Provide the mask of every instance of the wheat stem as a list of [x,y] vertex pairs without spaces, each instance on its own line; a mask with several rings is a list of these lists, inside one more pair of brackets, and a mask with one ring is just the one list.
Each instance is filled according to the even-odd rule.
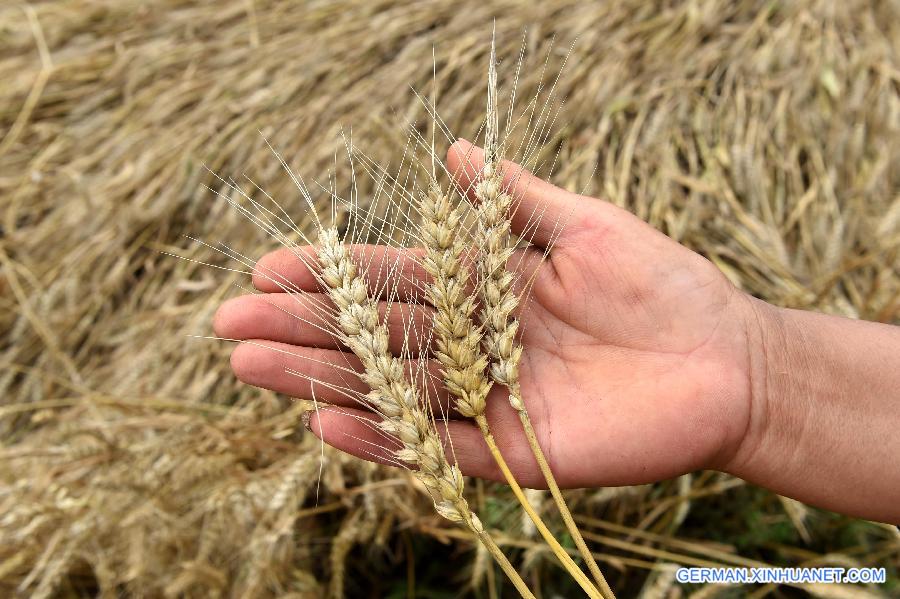
[[502,551],[490,535],[483,529],[481,533],[476,533],[479,539],[486,548],[510,580],[520,594],[525,599],[537,599],[530,590],[527,585]]
[[[615,595],[598,566],[584,540],[572,516],[539,443],[528,413],[524,409],[517,412],[533,454],[543,475],[567,529],[575,542],[580,554],[584,557],[589,570],[594,579],[599,586],[604,596],[610,599],[615,599]],[[519,393],[518,388],[510,393]]]
[[539,514],[535,511],[509,468],[498,447],[484,415],[475,416],[476,422],[486,442],[493,457],[514,494],[554,554],[566,570],[591,599],[602,599],[602,595],[594,586],[588,577],[584,574],[546,526]]

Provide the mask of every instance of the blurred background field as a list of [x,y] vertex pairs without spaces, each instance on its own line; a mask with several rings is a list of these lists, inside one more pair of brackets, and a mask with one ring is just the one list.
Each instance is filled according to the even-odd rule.
[[[496,597],[512,592],[469,536],[435,516],[426,496],[403,471],[377,468],[323,449],[301,426],[302,402],[238,384],[229,370],[229,343],[191,338],[211,334],[211,317],[218,303],[250,286],[248,276],[174,258],[169,252],[231,269],[242,265],[184,237],[225,244],[252,259],[277,245],[213,192],[230,192],[205,169],[236,178],[246,174],[301,220],[305,208],[265,141],[306,177],[327,179],[344,129],[376,160],[394,163],[407,138],[402,123],[427,116],[410,86],[430,95],[435,48],[439,111],[455,134],[474,136],[483,117],[486,63],[493,21],[507,90],[523,35],[528,49],[518,93],[528,99],[565,64],[557,92],[562,104],[546,151],[555,183],[614,201],[714,261],[739,287],[776,304],[894,323],[900,320],[900,2],[802,1],[457,2],[205,0],[50,0],[0,5],[0,581],[1,596]],[[899,597],[900,537],[896,529],[808,508],[721,474],[700,472],[650,486],[570,492],[573,509],[620,597]],[[884,566],[889,584],[870,587],[699,587],[674,583],[672,565]],[[578,596],[500,486],[472,482],[471,500],[530,582],[546,598]],[[361,177],[361,198],[372,189]]]

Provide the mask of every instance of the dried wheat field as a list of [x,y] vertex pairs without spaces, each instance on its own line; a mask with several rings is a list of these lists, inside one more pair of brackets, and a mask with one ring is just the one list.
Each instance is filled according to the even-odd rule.
[[[900,7],[896,2],[768,2],[701,0],[678,2],[400,2],[396,0],[291,3],[260,0],[49,0],[0,5],[0,595],[15,597],[513,597],[517,591],[476,533],[482,526],[537,598],[580,596],[581,590],[506,485],[473,480],[441,512],[470,526],[457,526],[434,511],[427,481],[405,469],[376,466],[323,446],[302,424],[312,402],[254,388],[237,381],[228,364],[233,343],[210,339],[215,308],[251,287],[248,265],[280,242],[233,207],[244,200],[228,179],[240,180],[253,202],[275,197],[301,231],[285,233],[293,244],[319,235],[311,210],[271,148],[311,185],[333,181],[341,197],[377,198],[379,181],[360,173],[351,189],[344,155],[348,137],[365,152],[359,164],[397,166],[411,139],[430,144],[429,97],[452,134],[483,140],[492,31],[496,31],[499,87],[508,100],[522,44],[527,48],[515,88],[521,104],[546,96],[553,81],[552,118],[528,158],[539,174],[567,189],[605,198],[710,259],[741,289],[774,304],[900,325]],[[652,485],[568,491],[564,497],[593,556],[618,597],[882,597],[900,592],[900,535],[894,528],[817,510],[717,472],[697,472]],[[679,584],[673,572],[677,566],[874,566],[888,569],[886,585],[710,586]],[[578,566],[586,565],[549,492],[521,491]],[[329,194],[312,194],[318,213],[331,211]],[[474,524],[452,511],[466,505],[481,518]],[[437,155],[450,144],[438,134]]]

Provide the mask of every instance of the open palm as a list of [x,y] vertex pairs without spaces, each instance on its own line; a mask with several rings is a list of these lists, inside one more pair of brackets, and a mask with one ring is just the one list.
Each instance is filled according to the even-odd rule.
[[[749,422],[751,387],[747,326],[752,322],[750,304],[711,263],[626,212],[603,201],[567,192],[528,174],[511,163],[506,165],[507,182],[518,202],[512,230],[525,231],[535,247],[521,252],[510,262],[534,283],[521,314],[523,351],[520,374],[522,394],[540,441],[561,487],[633,484],[655,481],[700,468],[723,468],[736,450]],[[330,444],[367,459],[386,459],[385,440],[364,421],[374,417],[333,387],[342,386],[365,392],[365,387],[351,372],[360,365],[320,329],[310,324],[321,317],[314,277],[293,253],[282,250],[261,259],[253,283],[266,294],[245,296],[225,303],[216,315],[215,328],[220,336],[253,341],[239,345],[231,360],[236,374],[245,382],[300,397],[311,395],[335,405],[314,415],[310,428]],[[521,484],[539,487],[545,485],[514,413],[501,388],[492,389],[486,414],[501,450]],[[469,421],[452,418],[439,426],[465,474],[503,480],[477,428]],[[447,167],[466,189],[481,165],[481,152],[462,140],[451,148]],[[420,310],[425,323],[429,308],[412,304],[388,312],[394,346],[403,346],[404,322]],[[307,302],[285,292],[273,279],[288,282],[308,292]],[[542,262],[543,248],[552,243],[548,259]],[[399,270],[416,270],[413,259]],[[361,252],[391,251],[370,246]],[[406,281],[422,274],[407,272]]]

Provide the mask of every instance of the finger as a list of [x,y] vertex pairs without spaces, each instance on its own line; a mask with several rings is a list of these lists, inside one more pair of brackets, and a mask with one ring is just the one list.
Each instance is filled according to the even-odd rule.
[[[397,462],[392,453],[401,447],[397,440],[378,429],[376,425],[380,419],[372,413],[352,408],[328,408],[319,410],[311,414],[308,427],[315,435],[326,443],[347,453],[366,460],[397,466],[408,466]],[[489,460],[490,454],[474,424],[469,421],[437,422],[438,430],[445,444],[445,452],[451,461],[446,431],[447,427],[452,431],[451,436],[472,445],[471,449],[475,451],[481,450]],[[477,443],[468,443],[473,440]]]
[[[381,245],[348,244],[352,258],[369,286],[370,293],[386,299],[390,296],[407,301],[423,297],[423,285],[428,279],[427,273],[421,265],[423,250],[418,248],[397,248]],[[253,284],[258,290],[269,293],[299,291],[317,292],[323,290],[315,276],[319,270],[315,246],[297,246],[273,251],[265,255],[256,263],[253,273]]]
[[[503,161],[501,167],[504,179],[504,188],[510,191],[514,200],[511,223],[512,233],[524,237],[536,245],[545,248],[552,243],[556,243],[561,230],[565,231],[571,222],[576,222],[583,213],[582,202],[588,199],[557,187],[532,174],[516,163]],[[484,153],[482,149],[460,138],[449,149],[447,159],[448,170],[471,201],[475,201],[475,187],[484,165]]]
[[[255,295],[250,294],[231,299],[223,303],[214,316],[213,325],[216,335],[229,339],[265,339],[294,345],[331,349],[343,349],[335,332],[337,327],[333,305],[327,295],[316,293],[268,293]],[[429,307],[399,302],[378,302],[379,315],[389,330],[389,348],[392,354],[418,356],[432,339],[433,309]]]
[[[292,279],[294,287],[287,289],[283,283],[280,289],[271,280],[254,276],[254,286],[267,294],[271,301],[279,306],[284,306],[278,296],[297,298],[302,295],[311,295],[310,306],[330,305],[318,287],[311,272],[287,248],[265,255],[259,262],[274,278],[276,271],[286,279]],[[420,265],[419,249],[412,248],[396,263],[398,272],[392,273],[378,263],[372,263],[373,274],[367,277],[369,281],[384,281],[385,277],[392,277],[398,288],[396,292],[386,292],[391,288],[382,284],[370,285],[370,290],[376,292],[376,286],[381,298],[391,297],[402,301],[416,303],[426,311],[426,317],[433,315],[424,291],[433,279]],[[510,270],[519,274],[514,283],[514,293],[521,294],[531,285],[543,261],[543,251],[530,247],[514,251],[507,263]],[[219,332],[220,336],[232,338],[262,337],[303,345],[330,347],[337,345],[326,340],[326,345],[309,342],[271,337],[254,329],[243,334]],[[236,307],[229,304],[236,300],[228,300],[217,314],[215,322],[227,327],[240,314]],[[270,311],[263,308],[264,314],[243,315],[252,327],[256,320],[263,322]],[[477,293],[475,276],[470,276],[467,282],[467,294]],[[385,253],[400,254],[395,248],[384,248]],[[426,339],[430,333],[430,327],[422,332]],[[371,252],[371,245],[364,252]],[[383,302],[379,310],[385,309]],[[423,322],[417,318],[416,323]]]
[[324,407],[310,413],[307,427],[317,437],[329,445],[356,457],[372,462],[393,466],[404,466],[394,458],[394,452],[401,448],[400,442],[377,428],[377,424],[381,419],[373,413],[358,409],[337,407]]
[[[250,340],[236,346],[231,357],[231,367],[237,378],[247,384],[295,397],[318,400],[329,404],[366,409],[363,397],[370,389],[359,376],[362,371],[362,364],[353,354],[334,350],[297,346],[264,340]],[[441,383],[439,366],[431,360],[424,364],[418,360],[405,360],[404,365],[408,380],[416,381],[422,398],[427,398],[436,414],[459,417],[455,411],[450,410],[450,397]]]
[[[320,410],[310,417],[310,429],[315,435],[331,446],[366,460],[396,465],[391,452],[400,447],[397,441],[381,432],[375,425],[378,419],[370,413],[350,408]],[[445,455],[450,463],[457,463],[464,475],[504,482],[504,477],[479,430],[471,420],[436,421],[436,430],[443,443]],[[519,442],[501,447],[502,454],[516,479],[525,487],[546,488],[546,483],[535,466],[527,444]]]

